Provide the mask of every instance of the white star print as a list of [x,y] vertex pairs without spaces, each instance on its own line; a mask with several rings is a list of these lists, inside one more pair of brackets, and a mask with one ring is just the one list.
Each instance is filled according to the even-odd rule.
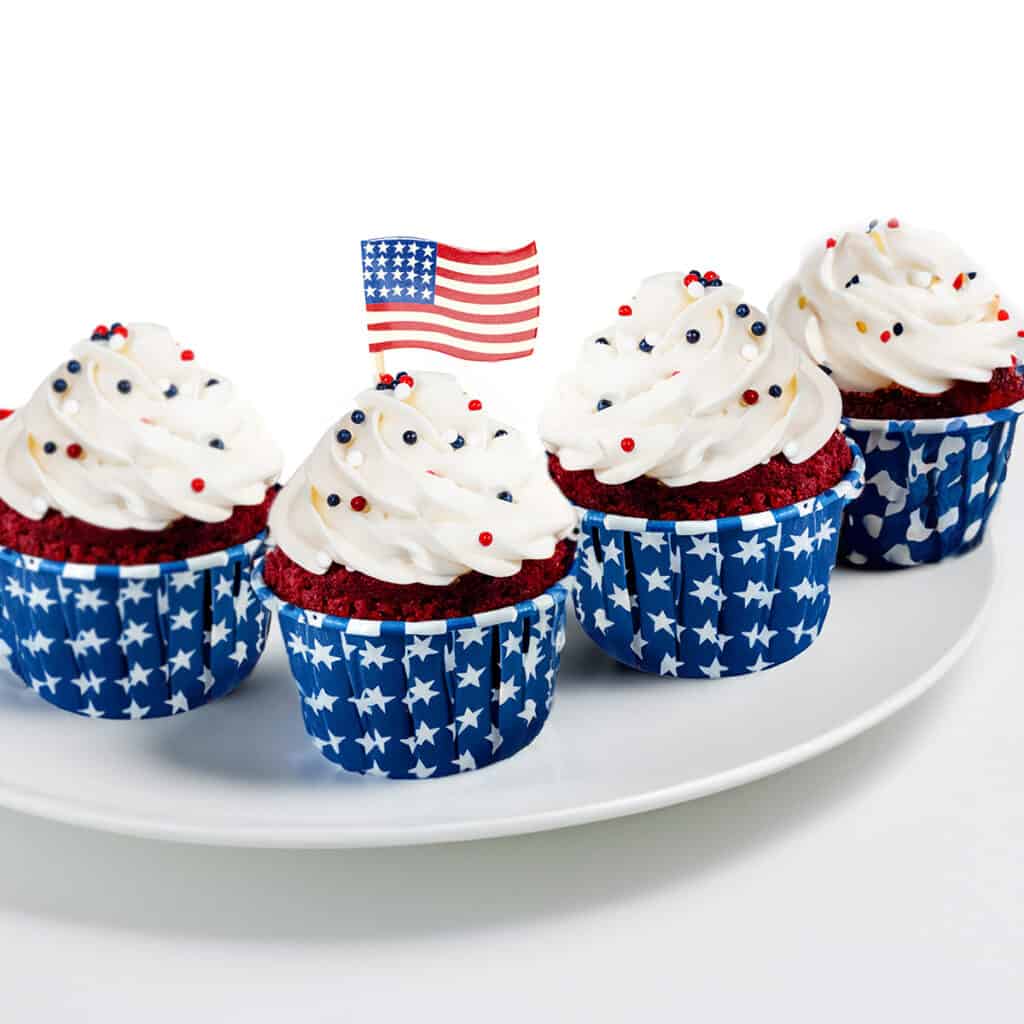
[[465,670],[458,674],[458,688],[481,686],[481,678],[485,668],[476,668],[469,664]]
[[479,717],[483,712],[483,708],[475,709],[466,708],[462,715],[456,716],[455,720],[458,724],[458,733],[461,734],[470,728],[477,728],[479,725]]
[[240,585],[239,594],[234,598],[233,602],[237,623],[247,621],[249,609],[253,602],[250,585],[247,581],[243,580]]
[[60,681],[60,677],[51,676],[48,671],[44,671],[44,678],[40,680],[30,676],[30,684],[33,690],[39,695],[42,689],[46,688],[50,690],[51,694],[55,695],[55,685]]
[[769,667],[772,667],[773,663],[764,660],[759,652],[757,659],[753,665],[749,666],[748,671],[754,673],[760,672]]
[[494,698],[501,705],[505,704],[508,700],[514,699],[519,691],[520,687],[512,680],[506,680],[502,679]]
[[100,588],[91,588],[83,585],[75,595],[76,608],[80,611],[88,611],[98,612],[100,608],[110,603],[100,598],[101,591]]
[[171,617],[170,624],[171,631],[182,629],[191,629],[193,620],[198,612],[190,612],[182,607]]
[[44,612],[48,612],[50,607],[58,602],[49,597],[50,592],[49,588],[40,587],[34,584],[30,584],[30,592],[28,596],[29,608],[41,607]]
[[286,643],[292,655],[296,657],[307,659],[312,650],[306,645],[304,640],[297,632],[286,637]]
[[90,700],[85,708],[79,710],[79,713],[85,716],[95,719],[105,717],[104,712],[96,708],[91,700]]
[[526,681],[536,678],[536,674],[539,663],[546,657],[541,648],[539,643],[534,640],[529,646],[523,656],[523,668]]
[[821,524],[815,537],[818,547],[825,543],[830,542],[837,531],[830,520],[824,520]]
[[150,712],[150,706],[140,706],[133,698],[131,703],[124,711],[130,719],[135,720],[144,718]]
[[813,602],[825,589],[824,585],[812,581],[809,577],[805,577],[800,583],[795,586],[790,587],[798,601],[805,600]]
[[809,529],[805,529],[799,534],[793,534],[790,539],[792,544],[784,549],[786,553],[791,555],[795,558],[804,553],[809,554],[813,553],[814,547],[814,539],[811,537]]
[[583,570],[589,579],[592,588],[600,589],[603,583],[604,567],[602,563],[598,560],[596,553],[593,548],[589,547],[583,551]]
[[717,558],[720,557],[719,545],[712,540],[712,535],[708,534],[706,535],[695,535],[691,537],[691,546],[688,553],[701,559],[710,556]]
[[429,656],[436,653],[428,637],[422,636],[414,636],[410,644],[407,648],[407,653],[410,659],[417,658],[424,660]]
[[656,632],[663,630],[671,635],[674,620],[663,611],[659,610],[656,614],[648,612],[647,615],[651,618]]
[[604,635],[613,624],[611,619],[607,615],[604,608],[598,607],[594,612],[594,625],[596,629]]
[[760,627],[754,625],[750,630],[741,632],[748,641],[752,650],[756,644],[761,644],[767,649],[769,648],[771,639],[777,635],[778,631],[769,629],[767,625]]
[[378,729],[374,729],[372,736],[368,734],[355,738],[355,742],[363,747],[364,754],[369,755],[375,748],[379,753],[384,754],[386,743],[392,738],[389,736],[382,736]]
[[434,774],[436,770],[436,767],[429,767],[423,764],[422,760],[418,759],[416,765],[409,771],[419,779],[423,779],[428,778]]
[[362,666],[366,668],[371,666],[383,669],[385,664],[394,661],[394,659],[385,655],[386,645],[375,645],[366,640],[364,648],[359,651]]
[[248,656],[248,646],[245,641],[238,640],[235,646],[235,650],[229,655],[229,659],[235,661],[239,668]]
[[213,623],[210,633],[210,646],[214,647],[227,640],[231,632],[225,621]]
[[137,602],[146,600],[149,596],[143,581],[139,580],[129,580],[119,593],[119,603],[126,604],[129,602]]
[[158,614],[162,616],[169,613],[170,605],[169,596],[165,590],[159,590],[157,593],[156,598]]
[[182,712],[187,712],[190,708],[186,695],[181,691],[174,691],[171,698],[164,702],[170,706],[172,716]]
[[152,638],[145,623],[140,623],[130,620],[125,623],[122,635],[119,642],[123,650],[127,650],[131,645],[136,643],[141,645]]
[[189,571],[174,573],[170,575],[170,582],[176,593],[180,592],[184,589],[194,587],[198,580],[199,574]]
[[757,561],[763,560],[765,556],[765,543],[761,541],[756,536],[749,540],[738,539],[739,550],[731,556],[741,560],[745,566],[752,557]]
[[221,579],[215,584],[214,589],[215,601],[225,597],[230,598],[233,596],[233,581],[229,576]]
[[516,634],[510,629],[506,638],[501,645],[504,649],[506,658],[516,655],[517,656],[521,654],[522,638],[522,634]]
[[429,706],[430,701],[435,697],[439,696],[439,692],[433,687],[432,681],[425,681],[414,678],[412,684],[408,689],[407,693],[403,701],[411,711],[417,702],[421,700]]
[[651,573],[641,573],[641,575],[646,582],[649,592],[663,590],[667,592],[671,592],[668,582],[670,577],[661,574],[656,567]]
[[389,778],[390,776],[389,772],[383,770],[375,759],[371,764],[370,768],[366,769],[364,773],[365,775],[383,778]]
[[311,652],[312,656],[311,663],[314,666],[324,665],[330,670],[335,662],[341,660],[339,657],[332,654],[333,649],[333,645],[327,644],[321,644],[318,640],[314,640],[314,648]]
[[707,666],[700,666],[701,670],[707,677],[716,679],[721,677],[727,667],[721,664],[716,656],[712,663]]
[[190,651],[180,650],[169,658],[169,664],[171,673],[178,671],[190,669],[192,656],[195,654],[195,650]]
[[388,703],[396,698],[392,696],[384,696],[380,685],[370,688],[364,688],[359,697],[349,697],[348,701],[355,704],[360,715],[368,715],[370,707],[374,707],[381,711],[385,711]]
[[[331,711],[338,698],[327,693],[324,689],[321,688],[311,696],[304,697],[305,702],[313,711],[319,711],[326,710]],[[350,701],[355,701],[355,698],[349,698]]]
[[624,587],[613,584],[610,599],[611,603],[626,611],[630,611],[632,605],[629,591]]
[[525,700],[523,710],[516,715],[525,721],[527,725],[531,725],[537,716],[536,707],[536,702],[531,697]]
[[95,629],[90,628],[89,630],[81,630],[75,639],[68,638],[64,641],[71,647],[76,657],[81,658],[88,650],[98,654],[104,645],[110,641],[106,638],[100,638]]
[[618,547],[613,536],[603,548],[604,563],[610,563],[619,564],[619,560],[621,556],[621,551]]
[[37,630],[34,635],[22,642],[22,646],[28,651],[33,654],[37,654],[41,651],[48,653],[54,641],[52,638],[46,636]]
[[313,737],[313,741],[318,750],[322,752],[329,747],[336,754],[340,754],[340,746],[345,738],[344,736],[336,736],[328,727],[327,731],[328,735],[328,739],[324,740],[317,737]]
[[460,772],[475,770],[477,766],[475,760],[469,751],[463,751],[456,759],[451,762],[458,767]]
[[503,741],[503,738],[500,731],[496,726],[492,724],[490,732],[486,738],[491,744],[492,750],[492,754],[496,753]]
[[642,653],[643,649],[648,643],[642,636],[641,632],[636,632],[630,645],[631,650],[638,661],[642,660]]
[[674,658],[670,654],[666,653],[663,658],[659,668],[659,674],[663,676],[670,675],[674,677],[678,677],[678,669],[682,662]]
[[810,627],[805,627],[802,620],[799,625],[787,628],[793,635],[795,644],[799,645],[804,638],[813,641],[818,635],[819,630],[817,623],[812,623]]
[[643,532],[638,535],[641,552],[651,547],[656,551],[660,552],[665,542],[666,538],[664,534],[659,532]]
[[703,606],[704,600],[711,600],[720,608],[726,599],[720,588],[715,582],[713,576],[708,576],[705,580],[693,580],[696,585],[696,589],[690,592],[690,596],[698,598]]
[[203,665],[203,671],[199,673],[199,680],[203,685],[203,693],[209,693],[217,683],[217,678],[210,670],[210,665]]
[[778,594],[778,590],[768,590],[765,584],[759,581],[748,580],[745,590],[740,592],[736,592],[735,596],[744,599],[744,607],[748,607],[751,601],[757,601],[760,607],[771,607],[774,597]]
[[105,678],[98,676],[95,671],[90,670],[72,679],[72,681],[79,689],[83,696],[90,688],[99,694],[101,684],[105,682]]
[[441,728],[428,726],[426,722],[421,721],[415,733],[412,737],[403,738],[401,742],[409,747],[410,752],[415,752],[416,748],[421,745],[429,744],[434,745],[434,737]]
[[8,581],[5,588],[12,599],[17,599],[23,603],[28,593],[23,587],[20,581],[12,577]]

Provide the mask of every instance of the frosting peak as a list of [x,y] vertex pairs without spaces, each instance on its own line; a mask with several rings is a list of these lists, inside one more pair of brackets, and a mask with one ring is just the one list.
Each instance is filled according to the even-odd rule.
[[388,583],[443,585],[472,570],[497,578],[516,574],[525,560],[551,558],[558,541],[568,535],[576,523],[571,507],[548,476],[545,458],[520,434],[489,417],[481,401],[468,397],[449,374],[417,372],[414,377],[402,373],[394,383],[361,392],[354,409],[332,425],[275,501],[270,518],[271,534],[287,556],[310,572],[323,575],[334,562]]
[[51,509],[106,529],[161,530],[182,516],[213,523],[228,519],[236,505],[258,505],[281,470],[281,454],[250,407],[237,400],[230,382],[199,367],[191,350],[180,348],[166,328],[149,324],[117,324],[99,329],[72,349],[72,357],[41,384],[28,403],[0,423],[0,497],[23,516],[39,520]]
[[937,233],[908,227],[893,219],[883,225],[873,221],[866,231],[849,231],[808,253],[796,277],[781,289],[771,304],[772,315],[817,362],[828,367],[843,390],[872,391],[895,384],[926,395],[947,391],[957,380],[987,382],[995,369],[1011,365],[1018,326],[1001,306],[998,292],[958,246]]
[[743,301],[741,289],[721,282],[715,274],[663,273],[646,279],[631,300],[620,308],[617,322],[585,340],[575,368],[560,380],[541,420],[541,436],[567,470],[592,470],[601,483],[621,484],[647,474],[673,487],[728,479],[780,453],[796,464],[817,453],[836,429],[840,415],[840,397],[834,385],[759,310]]

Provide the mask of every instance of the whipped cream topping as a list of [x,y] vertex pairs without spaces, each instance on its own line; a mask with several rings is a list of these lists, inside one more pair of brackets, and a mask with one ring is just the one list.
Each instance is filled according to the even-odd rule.
[[0,498],[25,517],[40,520],[51,509],[103,528],[159,531],[183,516],[211,523],[228,519],[237,505],[258,505],[280,472],[283,457],[252,409],[238,400],[229,381],[200,367],[190,349],[182,349],[164,327],[148,324],[114,325],[100,329],[72,349],[72,356],[41,384],[29,401],[0,424]]
[[947,390],[957,381],[987,382],[995,369],[1012,365],[1019,324],[1001,307],[999,293],[958,246],[938,234],[904,226],[895,218],[884,224],[872,222],[867,231],[850,231],[815,248],[805,259],[796,277],[781,289],[770,306],[772,317],[820,364],[827,367],[843,390],[872,391],[896,384],[919,393],[934,394]]
[[389,583],[444,585],[472,570],[497,578],[516,574],[525,560],[551,558],[558,541],[569,535],[575,525],[574,511],[548,476],[544,454],[517,432],[491,418],[479,400],[468,397],[450,374],[420,372],[360,393],[354,409],[332,425],[274,502],[270,522],[272,537],[288,557],[310,572],[322,575],[335,563]]
[[780,453],[796,464],[817,453],[837,428],[842,400],[832,382],[757,309],[743,301],[741,289],[720,282],[716,275],[662,273],[645,280],[613,325],[586,338],[574,369],[560,379],[541,419],[541,436],[567,470],[592,470],[601,483],[620,484],[648,475],[672,487],[728,479]]

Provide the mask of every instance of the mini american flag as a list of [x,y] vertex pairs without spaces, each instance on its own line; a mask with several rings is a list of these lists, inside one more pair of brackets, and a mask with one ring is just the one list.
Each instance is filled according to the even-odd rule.
[[364,292],[369,325],[371,354],[393,349],[429,349],[467,360],[492,361],[525,357],[532,353],[539,319],[539,274],[536,243],[505,252],[477,252],[417,238],[391,237],[362,241]]

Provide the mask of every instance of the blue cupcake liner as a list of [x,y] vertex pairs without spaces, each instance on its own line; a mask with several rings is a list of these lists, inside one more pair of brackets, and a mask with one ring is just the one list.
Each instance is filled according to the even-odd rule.
[[714,678],[758,672],[791,659],[810,645],[822,629],[830,602],[829,583],[836,557],[843,507],[862,489],[864,461],[856,445],[851,444],[855,461],[840,483],[815,498],[766,512],[706,521],[652,521],[583,509],[572,586],[576,614],[584,631],[601,649],[624,664],[647,673],[688,678]]
[[253,594],[251,575],[255,559],[264,548],[264,532],[245,544],[176,562],[131,566],[60,563],[0,548],[0,666],[14,672],[42,698],[62,709],[92,718],[135,719],[163,717],[192,710],[232,691],[252,672],[265,646],[270,616]]
[[936,562],[948,556],[966,552],[981,542],[1007,471],[1017,420],[1024,408],[1024,400],[1002,409],[958,418],[892,421],[844,419],[846,434],[862,448],[866,460],[865,487],[860,497],[846,508],[839,558],[850,564],[870,568],[896,568]]
[[351,772],[402,779],[436,778],[480,768],[512,756],[536,739],[549,715],[564,640],[567,590],[560,582],[535,599],[500,609],[455,619],[415,622],[346,619],[300,608],[278,599],[262,580],[262,560],[253,576],[256,593],[268,608],[276,609],[307,731],[323,757]]

